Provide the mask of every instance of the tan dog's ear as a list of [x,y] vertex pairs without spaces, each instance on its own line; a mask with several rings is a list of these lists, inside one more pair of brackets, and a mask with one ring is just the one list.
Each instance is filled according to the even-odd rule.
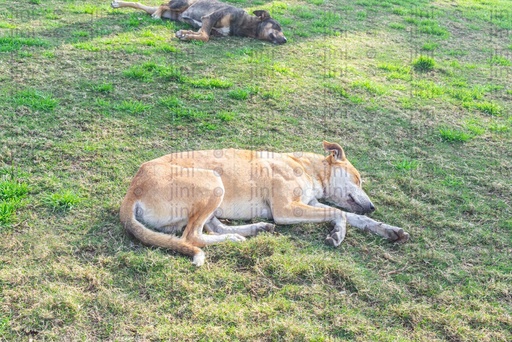
[[323,146],[325,151],[330,153],[331,155],[335,160],[342,161],[346,159],[345,154],[341,146],[335,143],[330,143],[326,141],[323,141]]
[[269,19],[271,18],[270,13],[264,10],[256,10],[252,12],[254,13],[253,14],[258,17],[263,21],[264,20]]

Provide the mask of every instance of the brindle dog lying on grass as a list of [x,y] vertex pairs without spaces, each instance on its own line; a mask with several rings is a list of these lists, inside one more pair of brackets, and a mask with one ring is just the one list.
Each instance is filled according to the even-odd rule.
[[131,2],[113,1],[110,5],[114,8],[118,8],[129,7],[145,11],[149,14],[158,19],[163,18],[186,23],[199,30],[197,32],[188,30],[179,30],[175,36],[182,40],[197,40],[205,42],[209,40],[211,34],[216,34],[224,36],[232,35],[237,36],[254,38],[271,42],[275,44],[284,44],[287,40],[284,35],[280,26],[276,20],[272,19],[267,11],[259,10],[253,12],[254,16],[250,15],[242,9],[214,0],[172,0],[167,4],[157,7],[153,7]]

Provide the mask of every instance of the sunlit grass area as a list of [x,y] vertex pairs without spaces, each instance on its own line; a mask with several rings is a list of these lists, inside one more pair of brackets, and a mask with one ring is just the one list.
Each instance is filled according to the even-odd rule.
[[[230,0],[234,5],[250,11],[265,8],[281,24],[289,43],[277,46],[249,38],[215,37],[206,43],[180,42],[173,34],[186,24],[155,20],[141,11],[111,9],[107,0],[38,0],[0,5],[0,340],[335,341],[512,341],[511,264],[512,218],[512,104],[512,14],[509,1],[348,1],[320,0],[294,1]],[[278,227],[278,234],[262,234],[241,244],[229,243],[206,247],[207,263],[201,268],[194,267],[188,257],[140,244],[124,232],[118,218],[118,208],[132,178],[142,162],[176,151],[232,147],[282,152],[303,151],[322,153],[322,140],[338,142],[364,178],[363,186],[378,209],[370,216],[408,231],[412,240],[400,246],[350,228],[344,243],[335,249],[323,244],[329,224],[305,224]]]

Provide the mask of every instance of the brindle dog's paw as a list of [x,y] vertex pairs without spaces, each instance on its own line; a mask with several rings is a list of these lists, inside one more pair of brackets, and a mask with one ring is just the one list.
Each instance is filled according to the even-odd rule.
[[183,40],[187,40],[186,32],[188,32],[184,30],[180,30],[175,33],[177,34],[175,34],[178,39]]
[[154,19],[157,20],[161,19],[161,13],[159,11],[157,11],[155,12],[150,16]]

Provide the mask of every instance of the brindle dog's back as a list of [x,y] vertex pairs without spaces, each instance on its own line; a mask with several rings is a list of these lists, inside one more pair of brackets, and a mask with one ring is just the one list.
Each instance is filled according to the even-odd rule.
[[187,5],[189,6],[181,15],[182,21],[186,22],[197,29],[202,27],[201,17],[210,15],[211,13],[221,11],[225,15],[232,15],[236,17],[244,17],[245,11],[228,4],[223,3],[216,0],[174,0],[169,3],[179,7]]

